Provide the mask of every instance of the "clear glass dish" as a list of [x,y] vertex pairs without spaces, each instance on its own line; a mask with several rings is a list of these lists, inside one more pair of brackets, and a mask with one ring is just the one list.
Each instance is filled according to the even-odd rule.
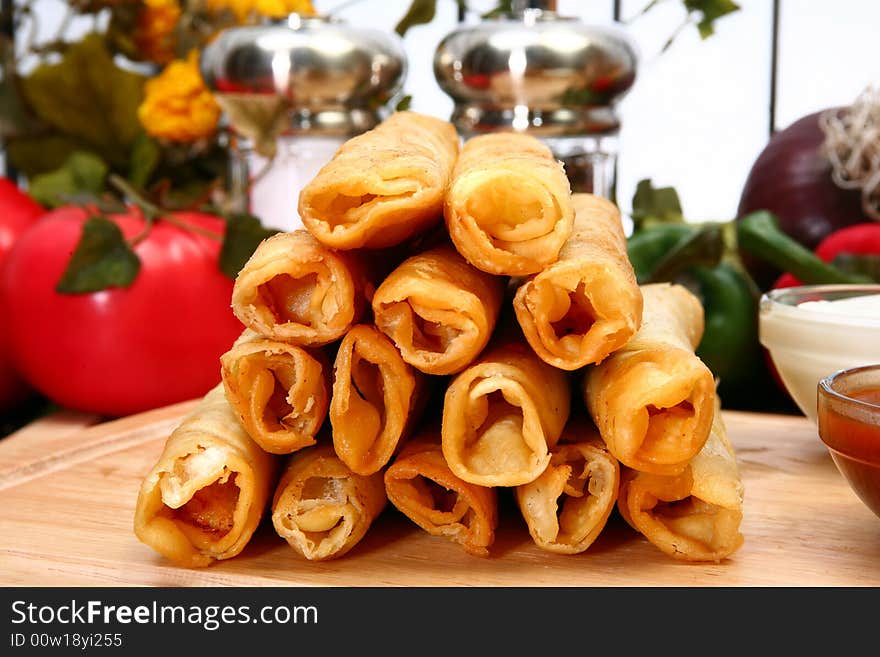
[[822,379],[818,386],[818,422],[819,434],[829,451],[838,469],[858,496],[876,515],[880,518],[880,364],[841,370]]
[[[795,402],[804,414],[815,423],[817,419],[817,385],[821,379],[839,370],[862,365],[880,363],[880,284],[840,285],[800,286],[769,291],[761,297],[759,316],[759,336],[761,344],[766,348],[781,379]],[[853,308],[851,303],[864,304],[861,308]],[[806,306],[805,302],[824,302]]]

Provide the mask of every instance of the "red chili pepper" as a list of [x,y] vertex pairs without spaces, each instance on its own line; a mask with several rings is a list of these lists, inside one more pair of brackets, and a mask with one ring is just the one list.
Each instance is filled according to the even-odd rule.
[[[816,255],[826,262],[831,262],[840,254],[845,253],[859,255],[880,255],[880,222],[870,222],[857,224],[836,230],[827,236],[815,249]],[[802,284],[799,280],[789,273],[785,273],[777,279],[773,287],[780,288],[797,286]]]

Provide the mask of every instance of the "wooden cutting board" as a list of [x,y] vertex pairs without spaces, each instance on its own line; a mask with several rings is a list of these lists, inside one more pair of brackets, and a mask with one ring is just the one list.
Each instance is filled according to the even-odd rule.
[[536,549],[510,500],[503,501],[501,524],[491,558],[470,557],[450,542],[428,536],[390,506],[350,555],[336,561],[315,564],[301,559],[265,523],[241,556],[199,571],[178,568],[137,541],[132,531],[133,510],[140,481],[157,459],[166,437],[194,402],[189,402],[99,425],[94,417],[67,413],[41,420],[0,442],[0,584],[34,586],[56,585],[111,586],[158,585],[455,586],[752,586],[880,586],[880,520],[863,506],[835,469],[813,426],[804,418],[732,412],[725,413],[729,434],[737,452],[746,491],[743,528],[746,544],[731,559],[719,564],[685,564],[668,558],[628,527],[616,513],[589,551],[572,557],[550,554]]

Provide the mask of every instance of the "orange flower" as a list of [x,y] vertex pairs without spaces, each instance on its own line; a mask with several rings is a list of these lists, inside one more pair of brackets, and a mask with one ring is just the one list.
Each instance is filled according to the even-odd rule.
[[280,18],[292,13],[298,13],[303,15],[312,16],[317,14],[310,0],[207,0],[207,6],[209,10],[216,11],[229,10],[235,15],[238,22],[243,23],[253,16],[262,16]]
[[170,62],[174,57],[174,30],[181,16],[181,8],[177,0],[143,0],[143,7],[137,15],[135,31],[133,36],[136,47],[142,58],[158,63],[163,64]]
[[260,15],[269,17],[280,18],[288,15],[292,13],[296,13],[307,16],[313,16],[317,14],[310,0],[255,0],[254,5],[255,12]]
[[138,118],[148,134],[156,138],[180,142],[193,142],[210,136],[215,132],[221,111],[219,106],[205,85],[198,68],[198,51],[192,51],[186,60],[174,60],[158,76],[147,81],[144,88],[146,96],[138,109]]

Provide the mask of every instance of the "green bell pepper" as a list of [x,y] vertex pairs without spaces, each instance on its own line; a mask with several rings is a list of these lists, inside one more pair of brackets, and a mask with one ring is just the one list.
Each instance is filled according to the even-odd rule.
[[697,354],[719,380],[719,393],[728,406],[738,406],[745,402],[752,392],[751,385],[762,368],[757,319],[758,297],[752,282],[730,263],[722,262],[714,267],[692,267],[686,273],[695,283],[693,287],[703,303],[705,314],[705,326],[703,336],[697,350]]
[[628,239],[628,253],[640,284],[665,281],[678,283],[687,287],[701,300],[705,314],[705,327],[703,337],[696,351],[718,380],[718,389],[727,407],[748,406],[754,389],[753,380],[764,369],[757,333],[757,319],[759,292],[750,277],[739,267],[725,259],[724,225],[718,224],[654,224],[637,231]]
[[655,270],[667,254],[678,245],[690,238],[696,233],[697,229],[694,225],[686,224],[655,224],[636,231],[627,241],[627,252],[634,269],[639,284],[647,283],[653,276]]

